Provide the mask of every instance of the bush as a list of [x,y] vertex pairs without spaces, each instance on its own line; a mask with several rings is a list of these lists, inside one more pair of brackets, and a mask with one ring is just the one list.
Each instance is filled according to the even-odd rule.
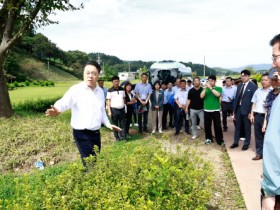
[[32,85],[37,86],[39,84],[35,79],[32,83]]
[[13,83],[12,84],[8,83],[6,83],[7,86],[9,90],[13,90],[16,89]]
[[[43,170],[34,175],[18,177],[13,180],[14,193],[11,196],[4,199],[0,197],[0,207],[11,209],[16,209],[19,207],[24,207],[28,209],[136,209],[207,209],[207,204],[211,198],[212,176],[212,167],[201,158],[193,151],[188,149],[183,153],[178,151],[175,155],[163,150],[160,144],[153,140],[147,141],[142,140],[137,143],[133,142],[125,144],[120,143],[116,145],[105,147],[95,161],[93,157],[88,159],[89,170],[86,174],[80,164],[73,163],[63,172],[54,176],[46,176]],[[95,164],[94,169],[90,166]]]
[[12,84],[14,84],[14,87],[19,87],[19,83],[16,81]]
[[46,109],[50,108],[50,106],[54,104],[60,97],[56,97],[58,98],[46,99],[29,100],[23,101],[25,102],[20,102],[13,107],[14,111],[19,112],[45,112],[46,110]]
[[25,82],[25,86],[28,86],[26,87],[30,86],[30,83],[27,79]]

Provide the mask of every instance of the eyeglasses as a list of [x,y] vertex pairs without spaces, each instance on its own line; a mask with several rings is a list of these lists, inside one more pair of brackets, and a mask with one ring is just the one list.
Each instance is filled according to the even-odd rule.
[[271,59],[272,59],[273,62],[277,61],[276,60],[280,55],[273,55]]

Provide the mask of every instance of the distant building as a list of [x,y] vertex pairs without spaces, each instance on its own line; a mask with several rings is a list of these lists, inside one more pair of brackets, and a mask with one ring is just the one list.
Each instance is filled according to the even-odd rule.
[[134,80],[135,78],[135,74],[138,72],[119,72],[118,75],[121,81],[122,80]]

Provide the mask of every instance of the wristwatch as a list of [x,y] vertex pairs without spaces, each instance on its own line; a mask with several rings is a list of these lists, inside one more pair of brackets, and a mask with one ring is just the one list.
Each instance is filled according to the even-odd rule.
[[262,187],[261,190],[260,190],[263,197],[274,197],[274,195],[269,195],[267,192],[266,193]]

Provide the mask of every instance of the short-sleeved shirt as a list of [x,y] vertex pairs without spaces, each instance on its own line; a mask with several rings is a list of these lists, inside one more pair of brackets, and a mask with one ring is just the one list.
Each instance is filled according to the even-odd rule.
[[252,98],[251,102],[256,104],[255,108],[254,108],[253,112],[261,113],[265,113],[265,101],[267,96],[269,92],[272,88],[267,88],[269,89],[265,90],[261,87],[262,88],[257,89],[254,94]]
[[183,90],[182,89],[178,90],[175,94],[174,99],[177,99],[178,101],[181,105],[185,105],[187,101],[188,97],[188,90]]
[[[226,86],[222,88],[222,102],[232,102],[232,101],[234,98],[235,97],[237,88],[235,86],[227,87]],[[230,97],[231,99],[231,100],[229,99]]]
[[111,108],[121,109],[124,108],[125,105],[124,100],[125,96],[125,92],[123,88],[121,87],[120,87],[117,89],[116,89],[113,87],[112,87],[108,90],[107,95],[107,99],[111,100]]
[[[209,112],[218,111],[220,110],[220,102],[219,98],[221,97],[216,97],[213,93],[209,88],[206,88],[206,91],[204,99],[204,110]],[[221,95],[222,93],[222,88],[217,86],[216,85],[213,89],[220,93]]]
[[141,99],[142,100],[146,100],[151,93],[152,95],[152,88],[150,84],[149,83],[145,83],[139,82],[141,83],[136,84],[134,91],[137,95],[138,94]]
[[191,109],[198,110],[202,110],[203,108],[203,100],[200,96],[200,95],[203,90],[203,89],[201,86],[199,89],[191,88],[188,93],[188,100],[190,100],[190,103],[189,108]]

